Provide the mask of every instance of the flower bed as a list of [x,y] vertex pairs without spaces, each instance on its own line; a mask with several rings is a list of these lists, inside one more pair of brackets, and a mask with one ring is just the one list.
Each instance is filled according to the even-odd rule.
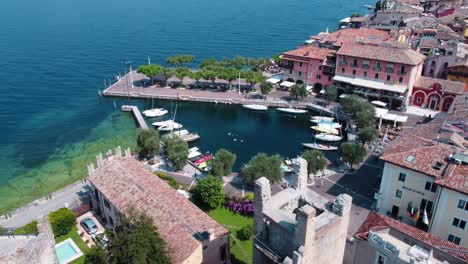
[[253,201],[248,199],[235,197],[229,197],[226,199],[225,206],[227,208],[233,212],[238,213],[245,216],[253,216],[254,208],[254,206]]

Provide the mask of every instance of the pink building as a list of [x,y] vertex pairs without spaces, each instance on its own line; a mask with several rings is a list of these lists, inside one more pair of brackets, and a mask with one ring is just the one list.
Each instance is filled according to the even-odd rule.
[[392,46],[388,42],[384,45],[366,44],[359,41],[355,42],[346,43],[337,51],[336,72],[334,78],[335,84],[340,88],[346,92],[359,94],[372,99],[377,99],[388,103],[393,107],[407,106],[415,83],[421,73],[425,56],[411,49]]
[[465,88],[465,84],[461,82],[439,79],[424,76],[420,76],[414,86],[412,97],[412,104],[424,108],[428,108],[440,111],[447,112],[453,102],[455,97],[464,93]]
[[283,60],[281,65],[283,72],[283,79],[292,82],[310,85],[320,84],[322,86],[333,84],[333,79],[335,63],[334,54],[335,56],[336,51],[330,49],[315,47],[317,46],[304,46],[297,49],[285,52],[280,56]]

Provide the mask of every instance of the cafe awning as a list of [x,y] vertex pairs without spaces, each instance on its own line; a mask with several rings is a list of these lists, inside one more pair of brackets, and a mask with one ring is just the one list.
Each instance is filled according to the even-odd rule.
[[281,80],[282,79],[272,78],[268,78],[270,79],[265,80],[270,83],[275,84],[279,83]]
[[295,84],[294,82],[284,81],[279,85],[289,88],[291,87]]
[[333,79],[334,81],[338,81],[348,83],[357,86],[359,86],[373,89],[389,91],[399,93],[404,93],[406,89],[406,86],[394,84],[388,84],[381,81],[370,80],[366,79],[350,77],[346,76],[339,75],[335,75]]
[[375,100],[376,101],[371,101],[372,104],[382,107],[386,107],[387,105],[387,103],[381,101]]

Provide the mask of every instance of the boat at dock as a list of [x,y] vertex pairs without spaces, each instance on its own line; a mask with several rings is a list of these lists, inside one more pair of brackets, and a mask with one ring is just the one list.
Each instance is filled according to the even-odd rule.
[[173,121],[171,120],[165,120],[163,121],[154,122],[151,124],[155,127],[160,127],[166,125],[167,123]]
[[316,134],[315,137],[318,140],[330,142],[335,142],[340,141],[342,140],[342,136],[330,134],[328,133],[319,133],[321,134]]
[[311,122],[315,123],[320,127],[330,128],[330,127],[335,129],[339,129],[343,126],[342,125],[336,122],[330,121],[320,120],[322,121],[315,122],[312,119]]
[[159,127],[158,130],[163,132],[167,132],[179,129],[183,127],[182,125],[172,120],[169,121]]
[[302,143],[302,144],[304,147],[319,150],[328,150],[330,151],[339,149],[337,148],[339,147],[328,145],[316,143]]
[[212,155],[210,154],[208,154],[204,156],[199,159],[195,160],[194,163],[195,165],[199,165],[205,162],[206,162],[212,158]]
[[269,108],[267,106],[256,104],[245,104],[247,105],[242,105],[242,107],[248,109],[258,111],[265,111]]
[[156,109],[152,109],[144,111],[143,114],[147,117],[159,117],[164,115],[168,113],[168,111],[162,108],[158,108]]
[[328,121],[332,122],[334,119],[333,117],[319,116],[312,116],[310,120],[315,123],[322,121]]
[[289,108],[277,108],[278,111],[292,114],[303,114],[307,113],[307,110],[303,109]]
[[197,140],[201,138],[200,137],[197,133],[189,133],[185,135],[183,135],[181,136],[182,140],[184,140],[186,142],[192,142]]
[[181,130],[175,130],[171,132],[176,135],[181,137],[187,135],[191,133],[188,130],[184,129],[179,129]]
[[189,149],[188,159],[190,160],[197,157],[202,155],[200,151],[199,153],[199,149],[198,147],[194,147]]
[[339,131],[333,128],[331,128],[323,126],[312,126],[310,127],[316,131],[323,133],[331,134],[334,135],[338,135],[339,133]]

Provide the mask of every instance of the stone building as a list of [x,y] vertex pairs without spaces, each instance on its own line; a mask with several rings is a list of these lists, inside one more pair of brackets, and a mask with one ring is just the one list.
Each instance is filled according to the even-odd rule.
[[55,239],[47,216],[38,220],[38,234],[20,235],[0,235],[0,263],[9,264],[56,264],[58,261],[55,251]]
[[113,156],[110,150],[107,154],[107,159],[103,159],[101,154],[97,158],[97,169],[92,163],[88,167],[89,180],[92,188],[91,193],[93,209],[111,226],[115,227],[121,224],[126,212],[131,208],[144,212],[152,219],[160,235],[166,242],[171,252],[172,263],[195,264],[215,264],[230,263],[229,252],[229,231],[210,217],[195,205],[146,168],[131,156],[130,149],[126,150],[123,157],[119,146]]
[[304,159],[298,158],[299,164],[296,183],[278,193],[272,195],[269,181],[264,177],[257,180],[255,184],[254,241],[254,264],[275,263],[301,264],[316,263],[341,263],[343,259],[350,214],[352,199],[349,195],[339,195],[334,201],[330,202],[318,194],[307,188],[307,163]]

